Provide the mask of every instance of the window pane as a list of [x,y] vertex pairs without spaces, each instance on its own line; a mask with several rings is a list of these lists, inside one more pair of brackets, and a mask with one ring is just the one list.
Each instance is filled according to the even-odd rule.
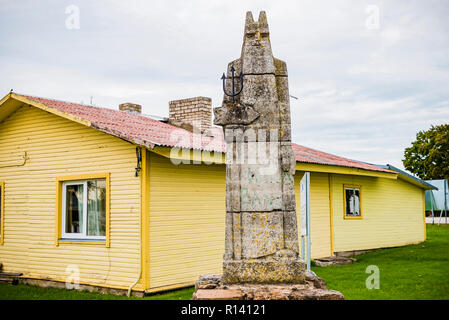
[[98,180],[92,180],[87,182],[88,186],[88,198],[87,221],[87,236],[105,236],[106,226],[106,183],[105,179],[100,179]]
[[351,216],[352,215],[350,209],[350,199],[352,195],[352,190],[350,189],[345,189],[345,195],[346,205],[345,203],[346,210],[346,214],[347,216]]
[[359,216],[361,215],[360,208],[360,190],[358,189],[345,189],[346,205],[346,215],[349,216]]
[[81,183],[80,185],[70,185],[66,186],[66,233],[83,233],[83,201],[84,187]]

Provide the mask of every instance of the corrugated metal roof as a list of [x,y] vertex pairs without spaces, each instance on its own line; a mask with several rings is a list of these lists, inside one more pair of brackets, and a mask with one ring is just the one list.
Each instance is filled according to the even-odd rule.
[[150,118],[142,115],[122,111],[79,104],[50,99],[31,96],[21,95],[26,98],[33,101],[44,104],[46,106],[81,118],[90,121],[92,127],[101,131],[147,147],[153,148],[155,145],[185,148],[192,148],[213,151],[224,152],[224,147],[223,140],[191,133],[192,132]]
[[386,169],[391,169],[389,170],[395,171],[400,174],[404,176],[414,180],[419,183],[427,187],[432,190],[438,190],[438,188],[431,184],[426,181],[425,181],[406,172],[392,165],[388,164],[386,165],[375,165],[375,166]]
[[292,144],[294,153],[295,155],[296,161],[303,163],[307,163],[325,165],[329,165],[347,167],[362,169],[372,171],[388,172],[391,173],[392,171],[369,164],[362,162],[341,157],[299,145],[295,144]]
[[[118,137],[137,144],[151,148],[155,146],[163,146],[205,150],[207,151],[225,152],[225,147],[222,129],[215,126],[212,130],[213,137],[196,134],[191,132],[150,118],[142,115],[109,109],[38,97],[25,95],[19,95],[25,98],[80,118],[89,121],[92,127],[98,130]],[[372,171],[376,171],[392,173],[390,170],[358,161],[348,159],[323,152],[299,145],[293,143],[292,145],[296,160],[297,162],[325,165],[329,165],[355,168]]]

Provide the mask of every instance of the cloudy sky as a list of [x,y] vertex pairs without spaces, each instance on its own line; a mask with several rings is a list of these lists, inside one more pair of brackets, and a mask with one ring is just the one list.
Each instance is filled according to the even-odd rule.
[[372,163],[389,163],[402,168],[403,151],[414,139],[417,131],[428,129],[431,125],[449,123],[449,1],[396,0],[296,1],[184,1],[111,1],[52,1],[0,0],[0,69],[0,95],[4,96],[13,88],[15,92],[88,104],[93,96],[93,105],[115,108],[122,102],[140,103],[145,114],[168,116],[168,101],[201,95],[211,97],[215,106],[221,105],[222,95],[220,77],[228,62],[240,56],[245,14],[250,9],[256,18],[261,9],[267,12],[274,55],[288,63],[290,93],[300,99],[291,99],[293,142],[334,154]]

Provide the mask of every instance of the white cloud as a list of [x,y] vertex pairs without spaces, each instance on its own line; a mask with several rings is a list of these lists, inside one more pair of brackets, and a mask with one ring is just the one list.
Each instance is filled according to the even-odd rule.
[[[287,62],[289,71],[290,93],[300,99],[291,101],[294,141],[316,149],[368,162],[391,163],[400,167],[403,150],[415,137],[416,131],[426,129],[432,124],[449,123],[449,33],[449,6],[446,0],[420,1],[342,1],[208,1],[204,0],[184,1],[86,1],[30,1],[0,1],[0,69],[0,93],[6,94],[12,88],[20,92],[78,102],[89,102],[92,95],[95,105],[115,107],[124,102],[141,103],[145,113],[168,116],[168,100],[201,95],[212,97],[214,106],[221,104],[222,95],[220,77],[228,62],[239,57],[243,32],[245,12],[250,9],[257,18],[259,9],[267,11],[270,26],[272,45],[275,56]],[[80,30],[67,30],[65,9],[69,4],[80,7]],[[368,4],[379,7],[379,29],[371,29],[366,27]]]

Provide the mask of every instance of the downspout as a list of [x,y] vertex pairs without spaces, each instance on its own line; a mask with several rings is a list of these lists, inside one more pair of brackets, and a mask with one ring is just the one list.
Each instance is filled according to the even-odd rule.
[[141,233],[142,225],[142,208],[140,211],[140,219],[139,236],[140,242],[139,269],[139,274],[134,283],[130,285],[128,289],[127,296],[130,297],[132,289],[138,282],[140,280],[142,273],[142,240],[141,242],[142,236],[141,238],[142,232]]
[[[136,175],[141,174],[141,197],[140,220],[139,236],[140,242],[140,249],[139,270],[139,274],[134,283],[130,285],[128,289],[127,296],[130,297],[132,289],[139,281],[142,278],[142,288],[146,290],[146,276],[142,277],[143,268],[147,266],[147,259],[144,259],[147,253],[145,251],[147,247],[145,243],[148,239],[145,233],[150,231],[146,227],[147,223],[143,222],[145,217],[145,222],[147,222],[148,217],[143,216],[148,214],[148,207],[147,200],[148,202],[147,191],[147,176],[148,172],[147,163],[147,150],[144,148],[137,152],[138,168],[141,163],[141,167],[138,171],[136,167]],[[145,271],[145,276],[147,273]]]
[[333,222],[333,183],[332,174],[328,172],[329,197],[329,203],[330,223],[330,243],[331,255],[334,255],[334,241]]

